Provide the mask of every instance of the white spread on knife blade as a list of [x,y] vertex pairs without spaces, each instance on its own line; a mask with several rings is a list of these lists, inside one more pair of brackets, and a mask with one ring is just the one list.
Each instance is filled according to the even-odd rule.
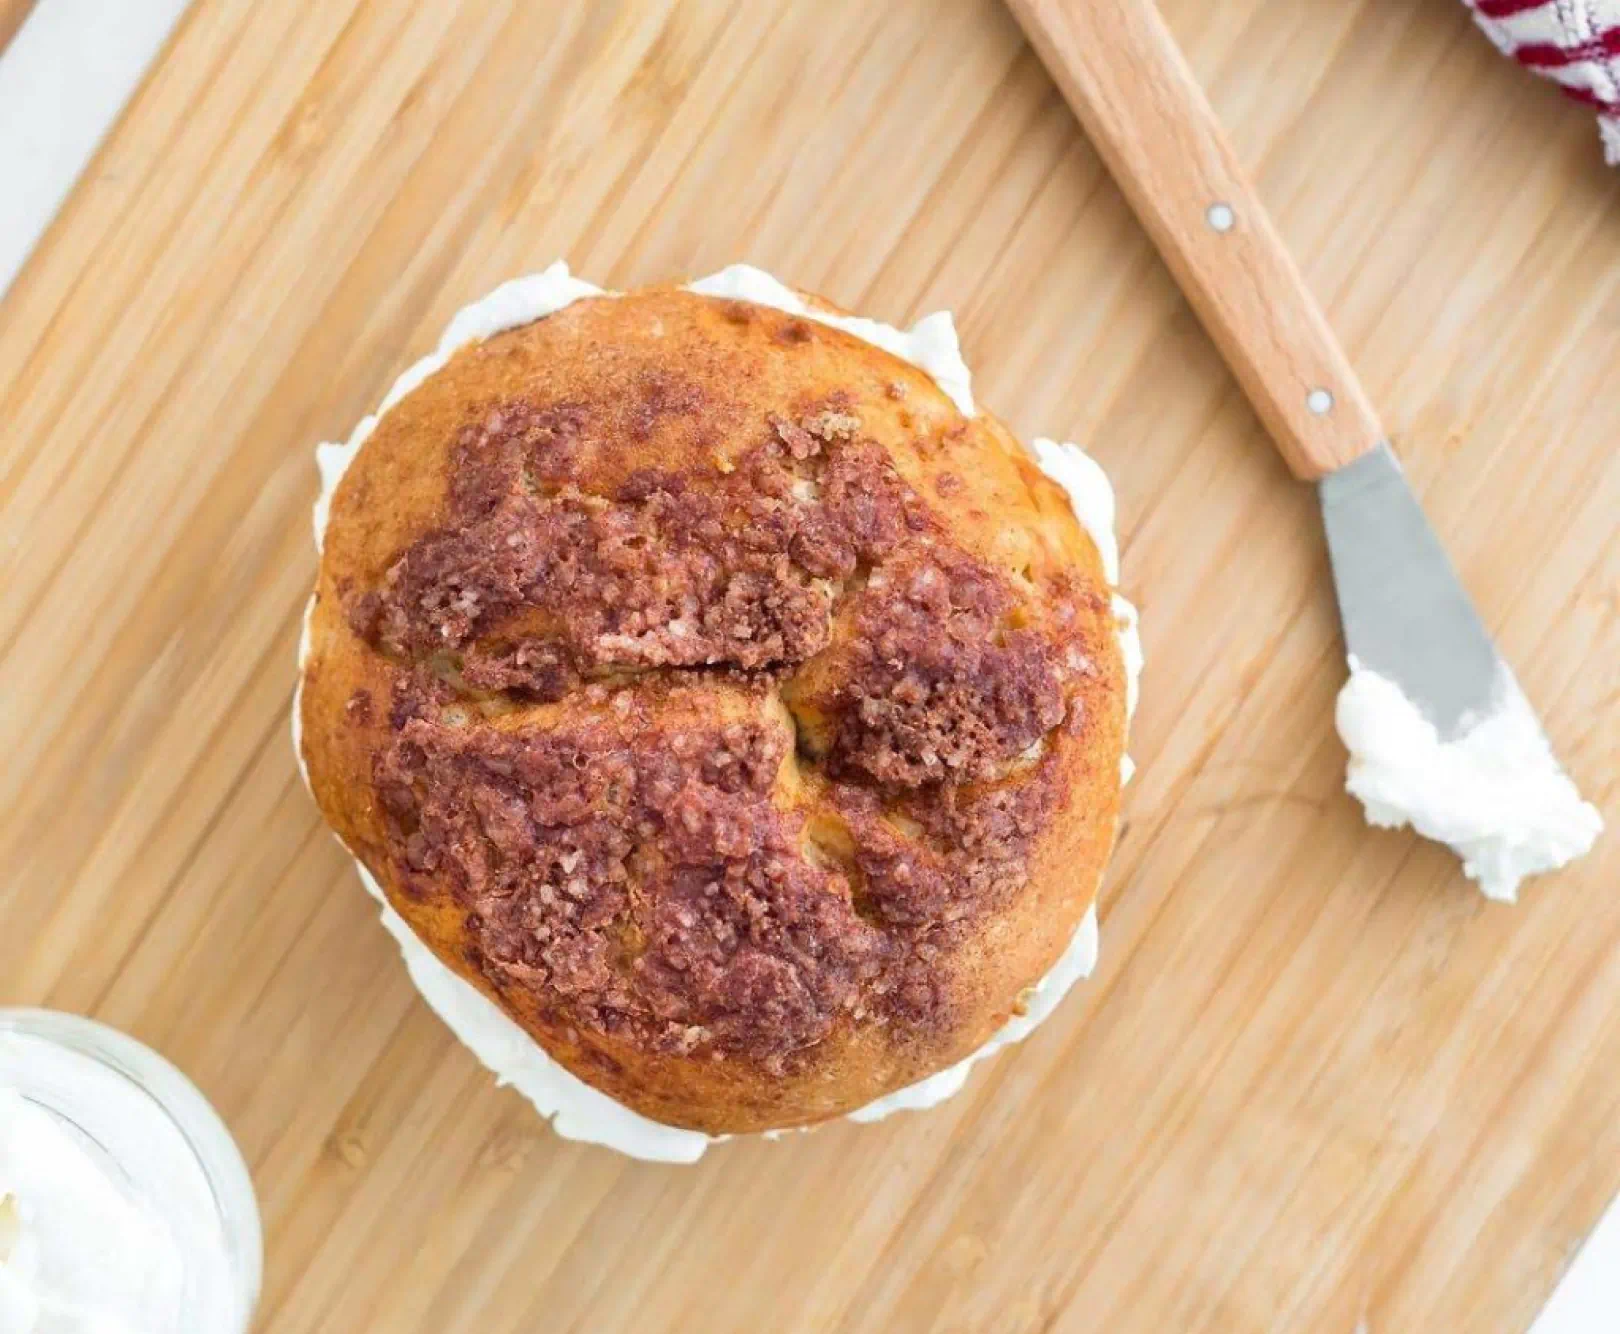
[[[666,1162],[694,1162],[716,1138],[644,1118],[571,1074],[478,990],[444,965],[387,903],[373,877],[360,865],[361,879],[382,905],[383,924],[401,948],[410,976],[428,1005],[499,1080],[522,1093],[563,1137],[604,1145],[633,1157]],[[412,365],[393,386],[376,412],[361,421],[346,443],[317,446],[322,487],[313,514],[317,550],[321,546],[336,486],[383,414],[440,368],[460,345],[539,319],[585,297],[614,295],[575,278],[560,260],[541,272],[508,282],[454,316],[435,352]],[[772,275],[746,265],[734,265],[688,286],[692,292],[778,308],[842,329],[925,370],[966,415],[976,415],[969,371],[963,360],[951,315],[939,311],[904,332],[879,322],[817,311]],[[896,1111],[929,1107],[957,1093],[975,1062],[1024,1037],[1052,1012],[1073,984],[1093,971],[1099,946],[1095,909],[1085,915],[1065,953],[1025,998],[1025,1010],[962,1062],[850,1113],[853,1121],[875,1121]],[[1114,496],[1103,470],[1077,446],[1040,440],[1034,446],[1039,466],[1066,490],[1077,515],[1097,546],[1111,584],[1118,581]],[[1127,674],[1127,712],[1134,713],[1142,656],[1135,609],[1116,592],[1113,605]],[[304,777],[299,710],[302,670],[292,718],[294,749]],[[299,647],[300,670],[309,654],[310,599]],[[1132,775],[1129,757],[1122,761],[1124,779]]]
[[1411,826],[1419,834],[1452,847],[1487,898],[1512,902],[1523,878],[1559,868],[1587,852],[1603,827],[1601,817],[1560,767],[1532,709],[1511,675],[1504,672],[1497,691],[1497,705],[1489,714],[1468,724],[1458,738],[1447,742],[1394,682],[1360,665],[1352,655],[1349,678],[1337,699],[1336,728],[1350,753],[1346,788],[1364,804],[1368,823],[1381,827]]

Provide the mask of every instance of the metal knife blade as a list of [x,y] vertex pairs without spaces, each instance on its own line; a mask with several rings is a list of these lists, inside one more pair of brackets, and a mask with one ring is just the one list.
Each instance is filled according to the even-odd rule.
[[1436,728],[1444,742],[1457,738],[1472,720],[1490,714],[1505,681],[1512,679],[1387,442],[1317,482],[1346,645],[1355,663],[1393,681]]

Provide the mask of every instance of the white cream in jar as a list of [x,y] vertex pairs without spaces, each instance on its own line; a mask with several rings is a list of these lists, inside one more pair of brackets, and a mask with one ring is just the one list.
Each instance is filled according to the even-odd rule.
[[224,1127],[192,1086],[172,1067],[136,1042],[90,1021],[41,1011],[0,1011],[0,1334],[243,1334],[257,1296],[262,1255],[258,1219],[246,1170]]

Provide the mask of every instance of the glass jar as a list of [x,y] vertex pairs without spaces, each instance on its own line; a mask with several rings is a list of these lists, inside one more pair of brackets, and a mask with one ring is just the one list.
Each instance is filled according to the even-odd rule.
[[[227,1128],[195,1086],[170,1063],[133,1039],[91,1019],[43,1010],[0,1008],[0,1099],[15,1093],[23,1101],[10,1103],[13,1153],[62,1154],[61,1168],[42,1162],[13,1163],[12,1172],[28,1171],[37,1193],[57,1196],[35,1204],[70,1215],[85,1200],[87,1217],[56,1217],[44,1236],[26,1244],[76,1252],[32,1259],[33,1283],[48,1284],[64,1265],[85,1276],[86,1293],[67,1292],[69,1298],[94,1302],[147,1300],[161,1288],[156,1305],[179,1314],[156,1317],[164,1334],[175,1319],[174,1334],[247,1334],[262,1279],[262,1232],[250,1174]],[[102,1189],[106,1184],[136,1213],[116,1208],[117,1221],[140,1217],[139,1234],[156,1246],[162,1265],[130,1265],[105,1215],[118,1201]],[[26,1243],[29,1202],[20,1191],[10,1208],[8,1250]],[[0,1198],[9,1190],[0,1176]],[[161,1268],[158,1278],[141,1271]]]

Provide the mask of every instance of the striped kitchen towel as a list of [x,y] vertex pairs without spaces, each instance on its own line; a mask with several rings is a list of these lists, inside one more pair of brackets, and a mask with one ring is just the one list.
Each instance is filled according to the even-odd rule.
[[1535,71],[1557,82],[1567,95],[1597,110],[1609,161],[1620,166],[1620,0],[1464,0],[1474,12],[1477,22],[1501,49]]

